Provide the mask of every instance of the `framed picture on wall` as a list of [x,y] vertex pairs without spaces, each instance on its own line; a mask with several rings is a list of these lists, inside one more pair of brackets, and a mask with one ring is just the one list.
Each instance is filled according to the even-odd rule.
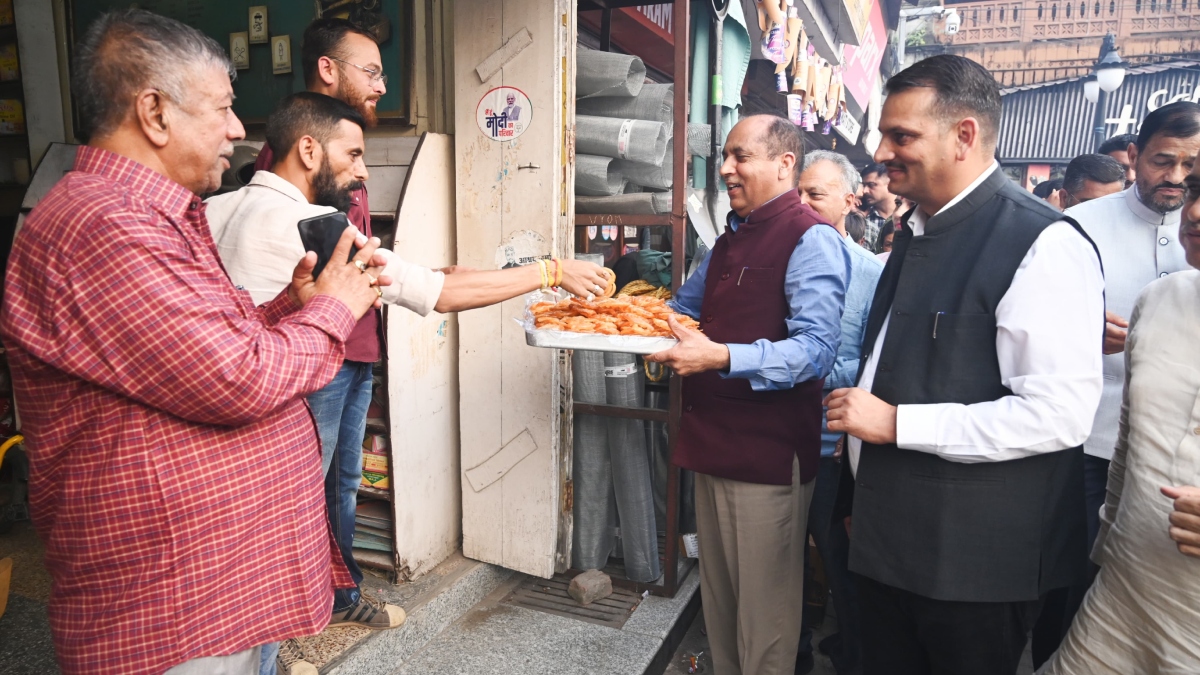
[[290,36],[286,35],[276,36],[271,38],[272,72],[277,75],[282,74],[287,74],[292,72],[292,61]]
[[249,52],[249,40],[247,31],[244,31],[230,34],[230,58],[237,70],[245,70],[250,67]]
[[252,44],[265,44],[269,42],[268,9],[266,6],[253,6],[249,8],[249,42]]

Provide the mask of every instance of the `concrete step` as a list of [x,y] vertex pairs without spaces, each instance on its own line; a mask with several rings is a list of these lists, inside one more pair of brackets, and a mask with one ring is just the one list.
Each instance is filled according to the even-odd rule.
[[505,600],[530,577],[515,574],[390,673],[394,675],[465,675],[477,673],[503,673],[507,675],[641,675],[663,673],[681,637],[699,609],[698,574],[694,570],[683,582],[674,599],[651,596],[644,598],[620,628],[513,605]]
[[368,631],[356,628],[330,628],[318,639],[337,639],[337,630],[353,638],[352,643],[338,648],[338,653],[325,663],[319,663],[322,675],[384,675],[392,672],[441,632],[512,576],[512,571],[465,558],[459,552],[417,581],[394,586],[368,574],[362,585],[363,591],[380,596],[388,602],[403,607],[408,615],[405,624],[398,628],[384,631]]

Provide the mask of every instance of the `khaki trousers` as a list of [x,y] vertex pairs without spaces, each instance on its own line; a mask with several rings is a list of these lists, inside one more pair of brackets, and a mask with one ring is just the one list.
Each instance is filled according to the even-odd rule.
[[807,513],[815,482],[800,483],[798,462],[793,463],[792,486],[752,484],[697,473],[695,486],[702,603],[715,675],[793,675],[801,628]]

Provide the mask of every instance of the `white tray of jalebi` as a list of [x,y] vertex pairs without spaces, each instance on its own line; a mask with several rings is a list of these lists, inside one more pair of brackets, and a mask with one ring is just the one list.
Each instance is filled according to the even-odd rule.
[[672,334],[666,319],[672,314],[686,326],[695,328],[697,323],[689,317],[674,312],[662,299],[649,296],[619,296],[591,301],[573,297],[563,298],[542,293],[536,293],[527,299],[524,317],[519,322],[526,330],[527,344],[535,347],[627,353],[646,355],[669,349],[679,342]]

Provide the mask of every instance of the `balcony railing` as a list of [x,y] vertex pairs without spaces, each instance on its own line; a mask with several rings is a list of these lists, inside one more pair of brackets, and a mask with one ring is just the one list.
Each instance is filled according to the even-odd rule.
[[1122,37],[1169,32],[1186,32],[1200,30],[1200,0],[1042,0],[996,1],[952,4],[962,20],[958,34],[942,38],[945,44],[960,45],[1007,42],[1049,40],[1083,37],[1101,37],[1110,32]]

